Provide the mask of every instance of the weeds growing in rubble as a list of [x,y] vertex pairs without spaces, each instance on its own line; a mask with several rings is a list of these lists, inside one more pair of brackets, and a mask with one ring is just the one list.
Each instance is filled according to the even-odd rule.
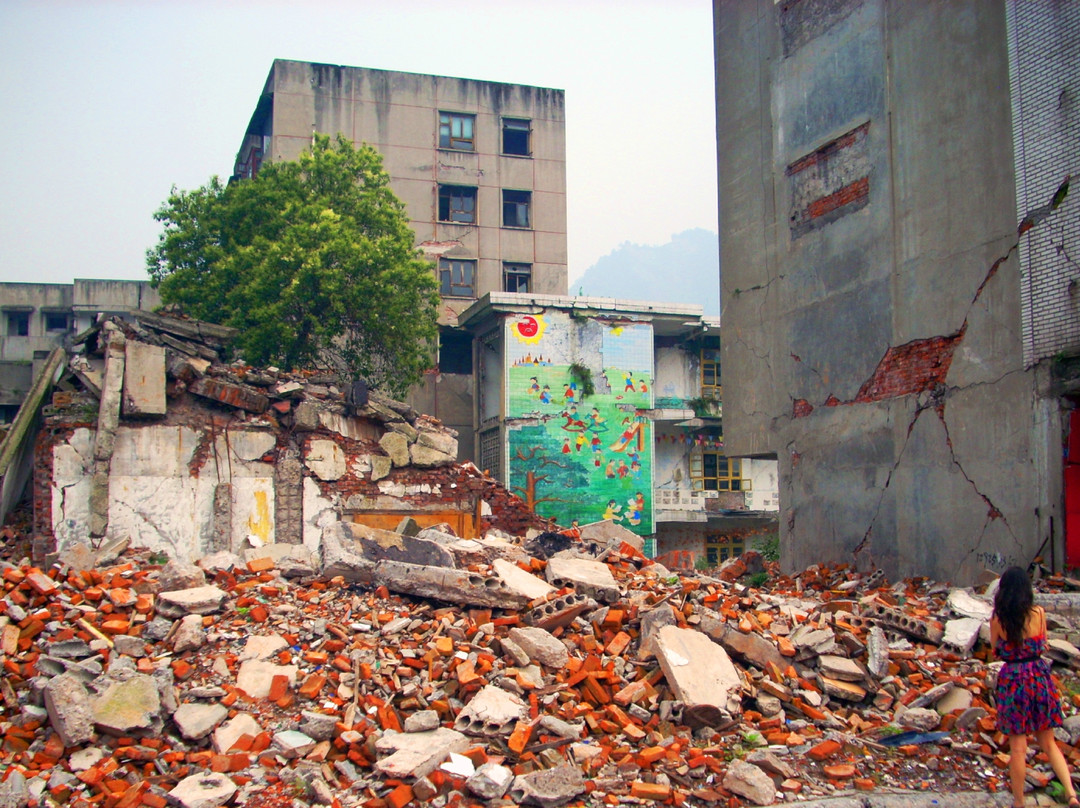
[[774,562],[779,561],[780,557],[779,535],[777,531],[769,534],[757,544],[757,549],[760,553],[765,561]]
[[749,579],[749,585],[753,588],[761,588],[769,581],[769,573],[765,571],[760,571],[762,572],[754,573]]

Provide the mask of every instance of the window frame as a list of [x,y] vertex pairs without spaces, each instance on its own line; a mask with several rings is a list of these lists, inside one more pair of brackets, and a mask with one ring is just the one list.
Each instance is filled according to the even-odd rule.
[[[476,225],[478,218],[478,187],[464,185],[438,184],[437,217],[440,223],[467,225]],[[467,198],[471,198],[472,205],[470,210],[463,207],[454,208],[455,199],[459,201]],[[456,218],[454,217],[469,214],[472,218]]]
[[720,352],[718,348],[702,348],[700,352],[700,384],[702,394],[711,394],[717,396],[722,395],[721,371]]
[[[477,273],[477,259],[464,259],[440,257],[437,268],[440,296],[445,297],[476,298]],[[466,284],[464,276],[455,284],[454,273],[469,268],[471,276]],[[448,280],[444,282],[444,273],[448,274]]]
[[[507,156],[532,157],[532,138],[531,119],[507,116],[502,118],[501,124],[500,141],[501,154]],[[507,133],[521,133],[524,132],[524,151],[514,151],[507,148]],[[524,123],[524,129],[512,127],[513,123]]]
[[[532,283],[532,264],[520,262],[503,262],[503,291],[513,293],[526,294],[531,291]],[[511,276],[519,280],[524,279],[525,285],[524,289],[516,288],[511,290],[509,282]]]
[[[470,152],[476,152],[475,137],[475,123],[476,115],[472,113],[463,113],[440,110],[438,126],[438,148],[455,151]],[[466,137],[463,133],[464,125],[461,129],[462,133],[454,137],[454,123],[466,124],[470,134]]]
[[6,337],[26,337],[30,336],[30,319],[31,311],[27,310],[8,310],[4,312],[6,321],[4,325]]
[[708,564],[715,567],[728,560],[741,556],[745,552],[746,543],[744,538],[729,537],[721,534],[710,534],[705,537],[704,547]]
[[752,490],[751,480],[742,476],[742,458],[729,457],[718,451],[692,451],[688,458],[689,476],[692,491],[710,491],[744,493]]
[[[532,229],[532,190],[509,189],[505,188],[502,191],[502,227],[516,229]],[[508,210],[514,211],[514,218],[517,223],[509,223]],[[524,211],[525,224],[521,224],[520,220],[522,211]],[[508,195],[519,196],[519,200],[508,199]]]
[[[44,333],[65,333],[71,330],[71,314],[67,312],[43,311],[42,314],[42,324]],[[50,318],[63,318],[63,325],[60,327],[50,327]]]

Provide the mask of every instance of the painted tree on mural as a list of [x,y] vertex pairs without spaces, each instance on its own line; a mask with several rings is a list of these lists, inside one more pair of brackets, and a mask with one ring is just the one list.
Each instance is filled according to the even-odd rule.
[[573,502],[572,498],[558,495],[560,491],[575,490],[587,485],[587,478],[576,465],[559,459],[559,443],[541,427],[528,427],[521,431],[532,431],[534,440],[527,446],[520,446],[515,450],[510,489],[522,498],[530,510],[537,513],[537,506],[544,503]]

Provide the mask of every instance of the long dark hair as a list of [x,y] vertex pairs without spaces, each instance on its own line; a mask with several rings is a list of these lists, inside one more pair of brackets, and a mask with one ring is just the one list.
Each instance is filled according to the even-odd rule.
[[1034,601],[1031,584],[1026,571],[1017,565],[1006,570],[1000,578],[997,592],[994,599],[994,612],[1005,633],[1006,638],[1009,643],[1017,645],[1023,641],[1024,629]]

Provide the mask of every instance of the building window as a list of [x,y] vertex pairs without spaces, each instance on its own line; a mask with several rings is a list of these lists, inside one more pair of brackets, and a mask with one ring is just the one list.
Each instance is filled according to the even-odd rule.
[[707,560],[710,566],[716,566],[728,560],[742,555],[745,550],[745,541],[741,538],[737,538],[716,534],[705,536],[705,547]]
[[44,312],[44,327],[46,332],[65,332],[69,330],[70,326],[70,319],[68,313],[58,312]]
[[469,114],[463,114],[444,112],[440,112],[439,137],[439,148],[467,151],[474,151],[474,116]]
[[530,136],[531,128],[529,119],[502,118],[502,153],[508,155],[527,156],[531,155],[530,144]]
[[441,373],[456,374],[472,374],[472,335],[464,331],[448,329],[440,331],[440,341],[438,366]]
[[482,470],[489,472],[494,479],[502,482],[502,458],[503,444],[498,427],[480,433],[479,437],[480,451],[480,466]]
[[729,458],[719,452],[694,452],[690,457],[690,474],[692,490],[745,492],[750,490],[750,481],[741,476],[741,460],[737,458]]
[[703,395],[721,396],[720,354],[719,349],[709,348],[702,348],[701,353],[701,391]]
[[18,311],[10,311],[6,313],[7,325],[7,336],[12,337],[22,337],[29,336],[29,330],[30,312]]
[[440,258],[439,265],[440,294],[444,296],[457,297],[475,297],[475,280],[476,260],[467,260]]
[[477,189],[474,187],[439,185],[439,205],[438,216],[440,221],[469,224],[476,222],[476,211]]
[[531,191],[503,190],[503,227],[530,228]]
[[504,291],[515,293],[529,293],[531,284],[531,264],[513,263],[504,263]]

